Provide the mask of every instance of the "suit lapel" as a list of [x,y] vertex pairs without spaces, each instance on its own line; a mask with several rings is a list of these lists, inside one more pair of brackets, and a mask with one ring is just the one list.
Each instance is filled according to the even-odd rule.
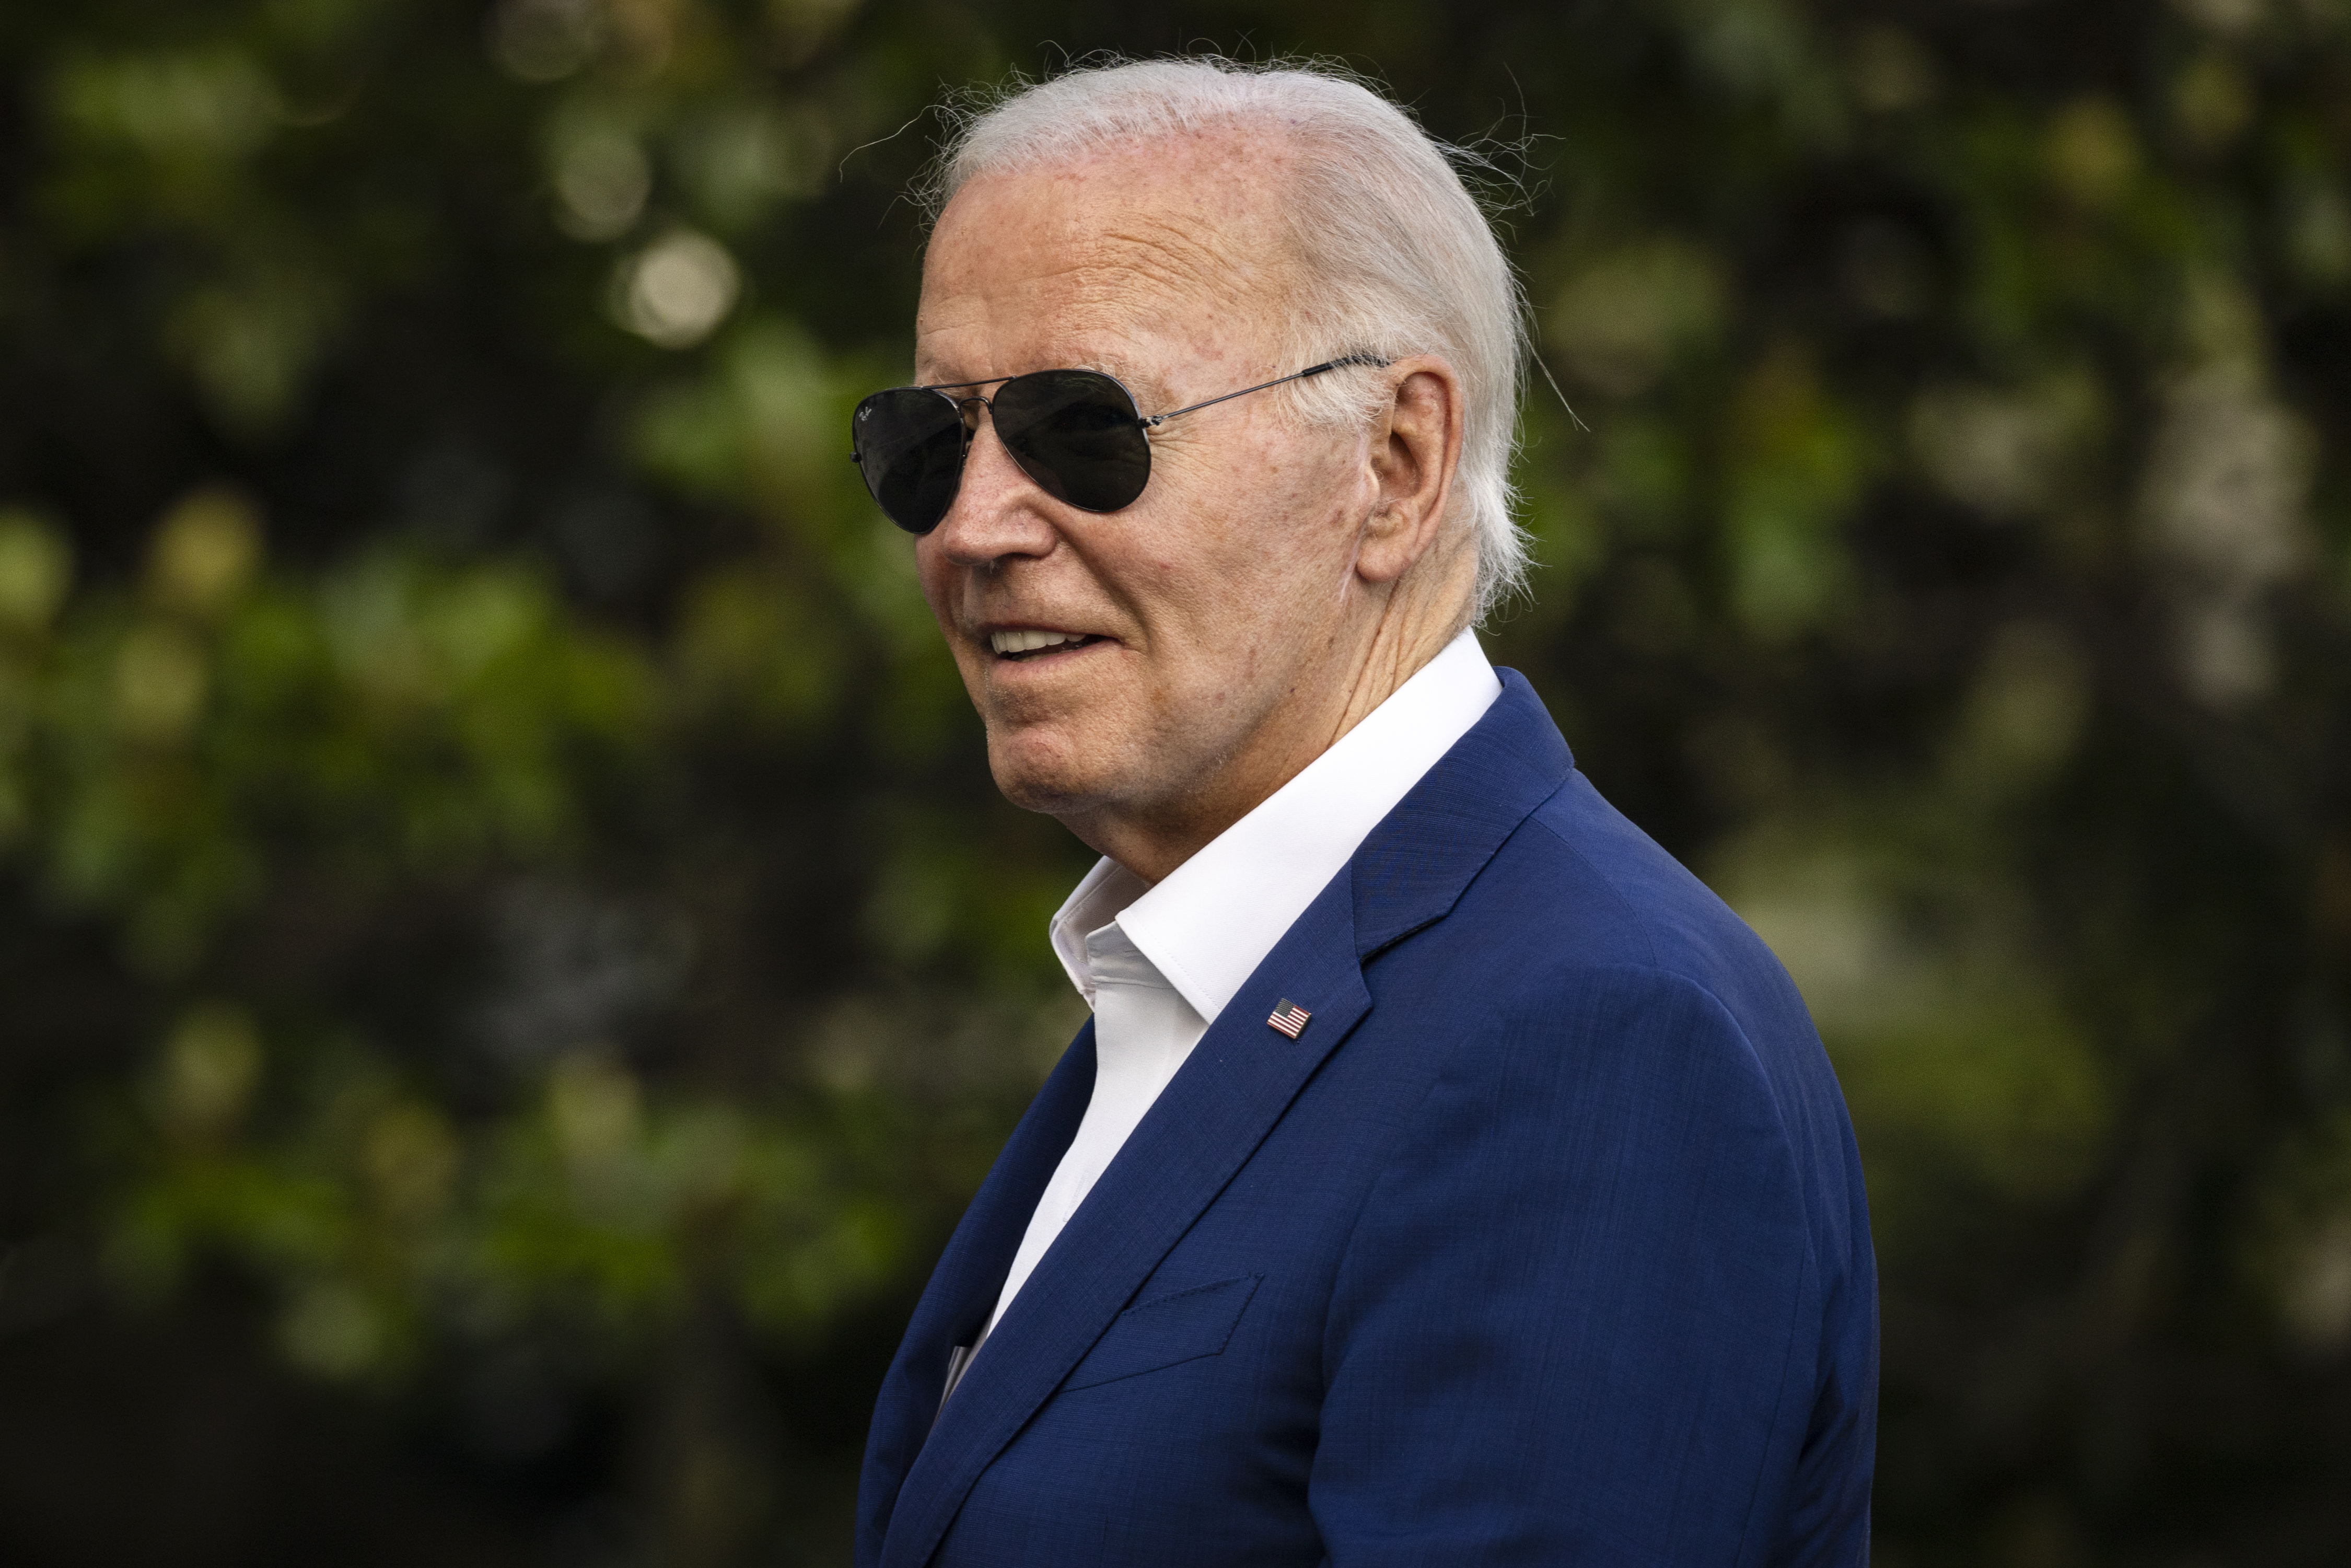
[[1092,1021],[1086,1022],[1021,1119],[952,1237],[923,1294],[879,1396],[861,1481],[857,1561],[869,1568],[878,1561],[901,1485],[931,1428],[939,1404],[950,1347],[970,1343],[999,1294],[1027,1224],[1056,1166],[1073,1140],[1092,1094],[1095,1071]]
[[[884,1568],[916,1568],[926,1563],[975,1480],[1081,1359],[1201,1212],[1240,1168],[1327,1053],[1340,1043],[1370,1006],[1355,956],[1352,900],[1343,873],[1317,898],[1205,1035],[1040,1263],[967,1371],[904,1479],[881,1560]],[[1284,996],[1310,1011],[1311,1019],[1299,1040],[1276,1032],[1265,1020]]]
[[[889,1419],[894,1502],[866,1502],[868,1528],[887,1532],[876,1553],[862,1534],[860,1563],[894,1568],[925,1565],[978,1476],[1030,1418],[1271,1130],[1327,1055],[1339,1047],[1372,1008],[1361,965],[1370,956],[1445,915],[1510,834],[1564,780],[1573,765],[1564,743],[1524,679],[1505,669],[1503,695],[1383,823],[1284,936],[1209,1030],[1048,1251],[932,1426],[947,1347],[985,1318],[1042,1188],[1074,1134],[1092,1085],[1091,1034],[1084,1034],[1084,1092],[1055,1113],[1050,1160],[1042,1134],[1020,1149],[1021,1175],[1000,1185],[994,1171],[926,1292],[885,1391],[866,1479],[872,1489]],[[1311,1020],[1295,1041],[1270,1027],[1267,1017],[1285,998],[1308,1010]]]

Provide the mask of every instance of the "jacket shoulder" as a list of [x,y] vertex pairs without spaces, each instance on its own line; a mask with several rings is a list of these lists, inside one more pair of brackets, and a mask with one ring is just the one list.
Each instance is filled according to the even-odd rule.
[[1791,980],[1764,943],[1713,891],[1602,797],[1579,769],[1534,811],[1489,867],[1489,888],[1530,918],[1512,919],[1516,942],[1546,951],[1526,955],[1542,970],[1554,965],[1648,967],[1712,993],[1744,1027],[1792,1010],[1808,1033],[1811,1026]]
[[1844,1166],[1850,1157],[1850,1127],[1834,1072],[1802,998],[1784,968],[1761,938],[1704,883],[1606,801],[1581,771],[1573,771],[1497,852],[1457,911],[1475,923],[1480,944],[1497,947],[1505,985],[1560,1006],[1588,987],[1619,989],[1640,972],[1661,992],[1688,988],[1712,999],[1752,1053],[1792,1139],[1815,1159]]

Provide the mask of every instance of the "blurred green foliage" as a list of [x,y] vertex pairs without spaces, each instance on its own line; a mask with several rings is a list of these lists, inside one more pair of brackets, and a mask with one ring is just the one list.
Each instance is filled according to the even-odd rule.
[[839,1562],[865,1405],[936,1246],[1077,1018],[1041,926],[1087,859],[1054,825],[1005,807],[895,535],[841,462],[847,407],[903,373],[922,235],[909,202],[946,89],[1103,49],[1331,53],[1384,79],[1440,135],[1479,142],[1573,421],[1541,390],[1520,471],[1544,570],[1489,641],[1542,689],[1602,789],[1734,901],[1795,971],[1840,1067],[1869,1166],[1886,1290],[1878,1558],[1890,1564],[2337,1563],[2351,1543],[2351,10],[2331,0],[1677,0],[1653,5],[884,5],[845,0],[99,0],[0,14],[0,1547],[16,1563]]

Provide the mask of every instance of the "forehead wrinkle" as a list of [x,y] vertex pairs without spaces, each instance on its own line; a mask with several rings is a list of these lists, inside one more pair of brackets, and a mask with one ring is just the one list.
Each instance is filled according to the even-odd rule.
[[956,369],[956,375],[1004,374],[1056,365],[1105,370],[1142,394],[1152,377],[1113,350],[1176,338],[1198,339],[1186,352],[1228,359],[1227,346],[1252,343],[1303,280],[1305,265],[1274,194],[1288,172],[1287,149],[1238,137],[1201,137],[1176,156],[1159,155],[1144,166],[1130,153],[1115,152],[976,182],[970,196],[987,189],[985,223],[1002,224],[1002,202],[1042,203],[1025,221],[978,244],[997,246],[991,253],[959,250],[950,272],[926,276],[924,308],[917,312],[918,361],[965,364],[964,345],[940,341],[989,331],[995,320],[1051,323],[1049,331],[995,345],[1023,361]]
[[1089,240],[1085,254],[1063,270],[1070,322],[1086,329],[1115,332],[1149,331],[1173,311],[1175,319],[1205,319],[1221,340],[1254,330],[1288,293],[1293,282],[1287,257],[1269,250],[1257,235],[1236,234],[1237,225],[1191,219],[1180,214],[1128,214],[1122,225]]
[[1113,278],[1131,277],[1148,286],[1184,295],[1215,293],[1215,282],[1248,269],[1242,253],[1247,247],[1234,242],[1228,226],[1172,214],[1129,214],[1127,225],[1104,230],[1092,244],[1089,268]]
[[[1113,295],[1101,294],[1075,302],[1059,301],[1051,314],[1051,331],[1011,346],[1016,357],[1002,363],[967,364],[961,354],[942,355],[938,340],[963,329],[985,329],[988,317],[984,310],[971,312],[973,320],[940,320],[935,314],[917,323],[915,365],[918,380],[926,382],[951,372],[960,381],[971,371],[983,371],[990,377],[1005,377],[1045,369],[1084,369],[1103,371],[1139,392],[1152,378],[1136,355],[1142,350],[1136,336],[1137,312],[1121,307]],[[1023,287],[1024,291],[1037,286],[1033,279]]]
[[1145,403],[1168,391],[1159,371],[1151,367],[1145,350],[1122,324],[1105,317],[1098,322],[1067,318],[1051,336],[1031,343],[1019,360],[979,366],[939,361],[924,343],[917,343],[914,384],[955,386],[982,380],[999,380],[1043,370],[1091,370],[1112,376]]

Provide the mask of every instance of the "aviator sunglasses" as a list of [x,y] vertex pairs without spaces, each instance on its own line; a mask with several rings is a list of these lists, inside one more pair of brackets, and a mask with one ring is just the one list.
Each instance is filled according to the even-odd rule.
[[[1088,513],[1114,513],[1141,497],[1151,475],[1151,432],[1170,419],[1272,387],[1353,366],[1384,367],[1393,361],[1357,353],[1164,413],[1142,416],[1130,392],[1110,374],[1086,370],[1049,370],[979,382],[895,388],[873,393],[859,403],[852,417],[852,456],[877,504],[897,527],[919,537],[935,529],[954,502],[982,408],[987,409],[998,438],[1028,478],[1054,497]],[[993,398],[967,391],[995,384]]]

